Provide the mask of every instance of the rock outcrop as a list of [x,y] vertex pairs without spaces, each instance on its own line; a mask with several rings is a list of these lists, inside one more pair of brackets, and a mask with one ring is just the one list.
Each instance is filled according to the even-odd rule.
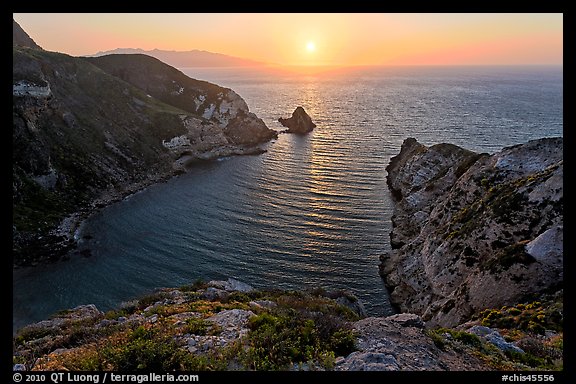
[[15,265],[24,265],[61,256],[73,243],[74,224],[94,210],[146,186],[185,171],[189,162],[233,155],[262,153],[263,149],[258,146],[277,136],[276,131],[269,129],[262,120],[250,112],[244,100],[232,90],[210,83],[193,79],[154,58],[143,55],[114,55],[95,58],[79,58],[39,49],[14,21],[13,72],[13,245]]
[[283,126],[289,128],[284,132],[291,133],[304,134],[312,131],[316,126],[312,121],[311,117],[309,116],[301,106],[300,106],[295,109],[290,118],[284,118],[280,117],[278,120]]
[[[186,112],[192,116],[187,116],[185,123],[190,144],[188,150],[194,150],[195,145],[202,147],[196,151],[202,152],[214,147],[231,146],[253,146],[269,141],[277,136],[276,132],[268,128],[263,121],[250,111],[245,101],[234,91],[208,82],[190,78],[178,70],[153,57],[141,54],[115,54],[106,56],[94,57],[84,59],[105,71],[129,83],[145,92],[152,97]],[[200,145],[200,141],[205,141],[204,145]]]
[[427,147],[412,139],[405,139],[399,154],[392,158],[387,168],[387,181],[396,204],[392,219],[393,229],[390,236],[393,250],[381,257],[380,271],[390,292],[391,301],[403,312],[412,312],[421,315],[427,326],[455,326],[466,321],[483,309],[515,304],[544,293],[551,293],[561,288],[563,283],[563,138],[544,138],[519,145],[508,147],[493,155],[475,153],[450,144],[439,144]]
[[[15,335],[14,370],[89,370],[93,369],[136,370],[172,367],[189,370],[263,370],[380,370],[484,370],[488,367],[468,351],[440,350],[427,332],[419,315],[403,314],[386,317],[372,317],[360,319],[329,296],[343,297],[341,292],[259,291],[248,285],[233,279],[225,281],[212,281],[178,289],[161,289],[149,296],[124,304],[118,309],[103,313],[91,304],[56,313],[51,319],[24,327]],[[317,353],[322,344],[334,351]],[[358,301],[351,293],[344,293],[350,301]],[[212,296],[215,289],[219,295]]]
[[[123,304],[118,308],[103,313],[90,304],[59,312],[49,319],[18,329],[13,340],[13,370],[109,370],[120,371],[163,370],[301,370],[368,371],[447,371],[524,370],[537,368],[562,369],[562,306],[558,296],[549,297],[543,302],[524,304],[505,309],[489,309],[483,319],[466,323],[455,329],[446,328],[428,329],[420,316],[408,312],[384,317],[363,317],[347,304],[359,302],[355,296],[345,291],[326,291],[320,288],[309,291],[260,290],[234,279],[223,281],[198,282],[179,288],[162,288],[149,295]],[[514,324],[514,319],[534,319],[534,324]],[[538,335],[527,331],[539,328]],[[339,303],[344,296],[347,303]]]
[[358,371],[441,371],[464,370],[488,370],[487,366],[470,353],[457,353],[453,350],[442,350],[437,347],[424,329],[424,324],[419,316],[412,314],[401,314],[387,317],[370,317],[354,322],[354,329],[358,338],[358,350],[343,358],[337,360],[335,370]]

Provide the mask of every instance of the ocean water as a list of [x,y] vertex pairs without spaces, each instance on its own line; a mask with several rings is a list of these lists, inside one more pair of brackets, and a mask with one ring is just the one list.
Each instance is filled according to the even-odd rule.
[[370,315],[393,314],[382,279],[378,274],[379,256],[390,249],[389,236],[393,203],[386,185],[386,167],[391,157],[397,154],[404,139],[412,136],[427,146],[447,141],[475,151],[493,153],[504,147],[537,138],[563,135],[563,73],[560,67],[406,67],[402,68],[374,68],[312,76],[257,71],[249,68],[183,68],[184,74],[234,89],[270,128],[282,130],[277,118],[288,117],[297,106],[303,106],[318,127],[306,136],[280,134],[278,139],[266,145],[267,152],[257,156],[232,157],[194,165],[188,173],[151,187],[105,209],[86,221],[79,232],[80,246],[91,250],[91,257],[79,257],[40,268],[26,268],[13,271],[13,329],[45,318],[59,310],[91,302],[103,311],[160,287],[175,287],[198,280],[236,278],[259,288],[304,289],[308,288],[347,289],[359,297]]

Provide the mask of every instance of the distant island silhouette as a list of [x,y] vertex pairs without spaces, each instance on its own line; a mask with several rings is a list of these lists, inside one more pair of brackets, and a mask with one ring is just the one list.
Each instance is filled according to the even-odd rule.
[[95,57],[113,54],[145,54],[156,58],[172,66],[177,67],[243,67],[268,65],[268,63],[261,62],[202,50],[178,51],[173,51],[156,49],[150,50],[145,50],[138,48],[119,48],[109,51],[101,51],[93,55],[88,55],[88,57]]

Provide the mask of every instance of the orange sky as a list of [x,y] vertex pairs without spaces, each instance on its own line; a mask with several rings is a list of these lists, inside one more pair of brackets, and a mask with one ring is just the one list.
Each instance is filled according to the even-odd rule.
[[[181,51],[198,49],[283,65],[480,65],[556,64],[561,65],[563,61],[563,15],[558,13],[531,14],[527,13],[513,14],[453,14],[382,13],[276,14],[257,13],[175,14],[162,13],[150,14],[72,14],[35,14],[15,13],[14,18],[43,49],[79,56],[117,48],[131,48],[175,50]],[[308,50],[306,45],[314,42],[315,50]]]

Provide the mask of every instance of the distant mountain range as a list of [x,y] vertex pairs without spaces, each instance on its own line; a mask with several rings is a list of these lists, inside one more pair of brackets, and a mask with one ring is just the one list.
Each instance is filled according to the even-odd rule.
[[97,57],[112,54],[145,54],[156,58],[170,65],[178,68],[191,67],[237,67],[258,66],[265,65],[266,63],[230,56],[223,54],[210,52],[201,50],[181,51],[172,51],[155,49],[153,50],[145,50],[138,48],[120,48],[108,51],[102,51],[88,57]]

